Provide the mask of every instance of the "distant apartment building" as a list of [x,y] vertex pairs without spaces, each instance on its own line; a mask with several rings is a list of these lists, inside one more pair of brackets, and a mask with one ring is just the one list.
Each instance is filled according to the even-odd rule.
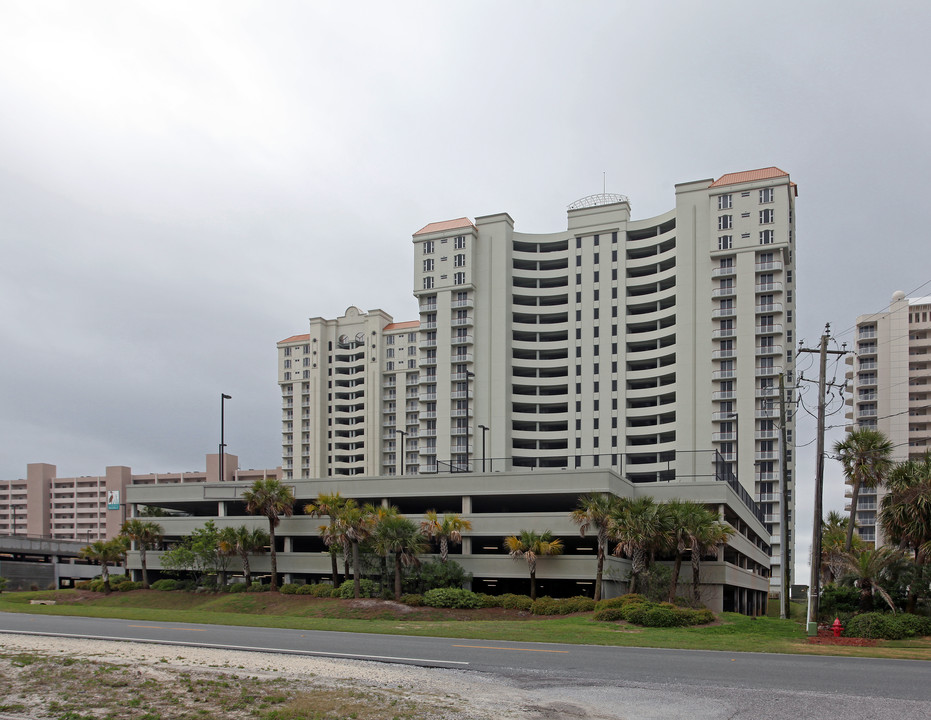
[[[894,445],[894,458],[899,461],[921,457],[931,449],[931,297],[907,298],[903,292],[896,291],[887,310],[877,313],[859,316],[856,323],[854,353],[846,358],[849,367],[846,374],[850,393],[847,398],[847,431],[869,427],[881,431]],[[861,488],[856,518],[857,532],[862,539],[882,545],[885,541],[877,521],[877,515],[883,494],[882,489]],[[850,497],[852,492],[849,487],[845,496]]]
[[[758,504],[772,538],[773,586],[780,582],[781,544],[791,547],[793,522],[793,420],[787,422],[786,472],[780,464],[779,377],[793,384],[795,328],[795,185],[785,171],[771,167],[676,185],[676,207],[658,216],[634,221],[627,197],[605,194],[588,197],[569,205],[567,230],[543,234],[519,233],[508,213],[430,223],[413,234],[414,293],[419,305],[418,319],[399,323],[381,309],[364,312],[352,306],[338,319],[311,318],[308,331],[279,342],[278,378],[282,399],[282,472],[285,479],[606,468],[637,484],[720,476],[720,463]],[[788,528],[781,521],[782,497],[788,497]]]
[[130,485],[164,485],[196,483],[246,481],[264,477],[280,477],[281,468],[262,470],[238,470],[238,456],[225,454],[224,478],[219,478],[219,454],[207,455],[206,471],[139,474],[134,475],[128,466],[109,466],[101,476],[58,477],[56,465],[41,463],[28,464],[26,479],[0,481],[0,535],[21,536],[88,542],[115,537],[128,516],[126,509],[126,488]]

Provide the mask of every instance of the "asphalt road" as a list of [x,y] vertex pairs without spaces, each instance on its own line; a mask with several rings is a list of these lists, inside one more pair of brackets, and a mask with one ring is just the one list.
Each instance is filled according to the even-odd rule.
[[[655,715],[641,709],[634,714],[604,715],[599,717],[671,717],[687,711],[696,717],[830,717],[843,712],[846,719],[876,717],[879,712],[901,718],[931,718],[931,662],[770,654],[569,645],[291,630],[23,614],[0,613],[0,631],[333,657],[462,670],[506,678],[516,689],[537,691],[581,689],[588,701],[610,706],[622,694],[627,701],[638,698],[645,702],[658,690],[682,704],[679,709]],[[720,715],[698,711],[704,706],[709,712],[729,702],[734,712]]]

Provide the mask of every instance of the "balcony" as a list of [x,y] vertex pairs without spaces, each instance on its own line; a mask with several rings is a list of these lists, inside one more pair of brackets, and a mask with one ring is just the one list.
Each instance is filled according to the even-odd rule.
[[767,388],[757,388],[755,392],[755,398],[773,398],[778,397],[778,388],[774,387],[769,387]]
[[755,367],[755,377],[768,377],[777,376],[782,373],[783,369],[781,366],[769,366],[765,367]]
[[719,412],[712,412],[712,420],[715,421],[736,420],[735,414],[733,411]]
[[858,366],[859,371],[868,370],[872,370],[877,368],[877,360],[861,360]]
[[735,265],[730,267],[724,267],[714,268],[712,271],[712,277],[721,277],[732,276],[736,275],[737,271]]
[[782,499],[781,494],[777,493],[767,493],[763,494],[759,494],[756,499],[757,502],[780,502]]
[[712,311],[712,318],[718,318],[735,317],[737,314],[737,310],[734,306],[734,308],[722,308],[716,309]]
[[759,408],[755,410],[755,419],[763,419],[774,418],[778,416],[778,410],[774,408]]
[[779,282],[771,282],[769,283],[760,283],[755,286],[755,293],[781,292],[783,289],[783,283]]
[[421,313],[426,312],[431,312],[437,310],[437,304],[434,302],[430,303],[424,303],[419,306],[419,310]]
[[759,451],[754,454],[755,461],[761,461],[778,460],[778,451]]
[[756,314],[781,313],[783,310],[783,303],[769,303],[767,304],[761,304],[756,306],[755,309]]
[[420,448],[419,451],[421,455],[431,455],[435,456],[437,453],[436,447],[434,446],[432,447],[428,447]]
[[449,376],[451,381],[465,381],[470,380],[471,374],[467,372],[465,373],[453,373]]
[[465,299],[456,299],[451,302],[451,308],[470,308],[474,307],[474,300],[471,298],[467,298]]
[[423,437],[437,437],[437,432],[436,428],[428,428],[420,431],[419,435]]
[[450,417],[471,417],[473,413],[472,408],[465,408],[463,409],[452,409],[450,412]]
[[420,366],[437,366],[437,357],[425,357],[419,360]]
[[418,398],[420,402],[436,401],[437,397],[437,393],[434,392],[430,393],[424,393],[420,394]]
[[455,336],[451,338],[451,345],[466,345],[474,343],[474,339],[472,335],[463,335],[459,336]]
[[781,270],[783,269],[783,261],[769,261],[767,262],[762,262],[756,263],[755,268],[755,272],[761,272]]
[[713,359],[721,359],[732,358],[737,356],[737,350],[733,348],[728,349],[722,349],[713,351],[712,356]]
[[712,332],[712,337],[717,339],[720,338],[727,338],[736,337],[737,332],[736,328],[720,328],[722,329],[717,329]]
[[737,290],[735,286],[727,286],[713,289],[712,294],[712,298],[717,298],[734,296],[737,294]]
[[782,345],[761,345],[756,347],[756,356],[771,356],[782,355],[784,350]]
[[875,343],[864,343],[859,345],[857,351],[859,356],[872,355],[877,355],[877,347]]
[[471,399],[473,396],[473,392],[469,390],[460,390],[451,392],[450,397],[453,399]]
[[736,391],[714,391],[712,394],[712,400],[726,400],[735,399],[737,395]]
[[451,322],[451,327],[459,327],[470,326],[474,324],[472,317],[467,317],[463,318],[453,318]]
[[716,432],[712,434],[712,441],[715,442],[736,441],[737,437],[737,432]]
[[437,327],[437,321],[432,321],[430,322],[424,322],[420,324],[420,329],[425,330],[435,330]]
[[769,324],[756,326],[755,331],[757,335],[783,334],[783,324],[771,323]]
[[471,427],[455,427],[451,429],[451,436],[466,436],[470,435],[474,432]]
[[451,363],[469,363],[473,362],[473,356],[470,352],[466,354],[459,354],[451,356]]
[[757,430],[755,433],[755,439],[758,440],[776,439],[778,436],[778,431],[774,429],[770,429],[768,430]]
[[421,340],[418,346],[420,349],[435,348],[437,347],[437,341],[434,337],[434,339],[429,339]]
[[737,373],[736,369],[731,369],[729,370],[717,370],[712,372],[712,380],[718,380],[735,378]]

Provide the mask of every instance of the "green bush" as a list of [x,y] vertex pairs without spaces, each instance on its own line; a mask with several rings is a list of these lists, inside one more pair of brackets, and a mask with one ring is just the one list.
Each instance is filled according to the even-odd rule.
[[523,595],[519,595],[507,593],[499,596],[499,601],[500,607],[507,609],[515,609],[525,611],[531,610],[532,606],[532,601],[529,596]]
[[931,617],[923,616],[907,613],[895,615],[895,620],[903,629],[905,633],[905,637],[919,637],[931,635]]
[[313,585],[312,584],[310,593],[313,597],[324,598],[334,597],[334,590],[338,592],[338,589],[327,583],[317,583]]
[[871,612],[852,616],[843,634],[849,637],[856,637],[876,639],[901,639],[905,637],[905,628],[892,621],[892,617],[878,612]]
[[[314,584],[304,584],[297,587],[294,594],[308,596],[312,596],[313,592]],[[282,593],[284,590],[282,587]]]
[[646,627],[671,627],[680,626],[683,618],[676,613],[674,609],[657,605],[646,609],[643,615],[641,624]]
[[472,574],[465,571],[460,564],[453,560],[443,563],[438,560],[430,560],[411,570],[405,577],[404,583],[406,591],[424,593],[429,590],[436,588],[461,588],[468,582],[472,581]]
[[257,593],[270,591],[270,585],[265,585],[258,581],[253,581],[249,587],[247,587],[246,592],[255,592]]
[[[378,595],[378,585],[373,581],[366,578],[360,578],[360,597],[370,598]],[[343,582],[338,589],[338,597],[345,599],[350,599],[354,598],[354,581],[350,579]]]
[[714,622],[715,616],[713,612],[706,608],[676,608],[677,613],[688,621],[680,624],[684,625],[700,625]]
[[238,582],[229,586],[229,593],[242,593],[247,591],[250,586],[245,583],[238,583]]
[[532,605],[531,612],[536,615],[560,615],[569,614],[577,612],[587,612],[595,609],[595,604],[592,599],[582,596],[576,596],[571,598],[555,599],[548,596],[544,596],[536,600]]
[[80,581],[76,582],[74,586],[76,590],[89,590],[90,588],[91,581],[88,580],[84,581]]
[[424,593],[423,598],[423,604],[430,607],[447,608],[477,608],[481,607],[481,601],[477,594],[467,590],[452,588],[435,588]]
[[477,593],[481,604],[481,608],[485,608],[500,607],[500,597],[483,593]]
[[116,591],[125,592],[137,590],[142,588],[142,582],[134,582],[130,580],[125,580],[118,583],[115,587]]
[[638,587],[642,589],[642,593],[649,601],[660,602],[667,599],[671,582],[672,568],[664,565],[654,565],[646,572],[641,575],[638,582]]
[[602,622],[614,622],[626,619],[624,617],[623,609],[619,607],[604,607],[603,609],[597,610],[593,616],[594,620]]
[[841,613],[854,613],[858,611],[860,606],[860,592],[857,588],[832,584],[828,584],[823,588],[819,603],[820,615],[832,622]]
[[282,594],[292,595],[293,594],[297,594],[298,592],[303,586],[295,583],[285,583],[280,586],[279,591]]
[[99,579],[96,579],[89,582],[89,589],[94,592],[105,592],[105,584],[103,580]]
[[172,591],[178,589],[178,582],[173,579],[161,579],[151,584],[151,589],[161,591]]
[[422,595],[418,594],[405,594],[400,597],[400,602],[413,607],[418,607],[423,605],[423,599]]

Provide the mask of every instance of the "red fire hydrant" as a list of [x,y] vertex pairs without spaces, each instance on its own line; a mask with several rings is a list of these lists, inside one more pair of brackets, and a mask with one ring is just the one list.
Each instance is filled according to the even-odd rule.
[[842,632],[843,628],[839,619],[840,618],[835,618],[835,620],[831,627],[832,631],[835,638],[840,637]]

